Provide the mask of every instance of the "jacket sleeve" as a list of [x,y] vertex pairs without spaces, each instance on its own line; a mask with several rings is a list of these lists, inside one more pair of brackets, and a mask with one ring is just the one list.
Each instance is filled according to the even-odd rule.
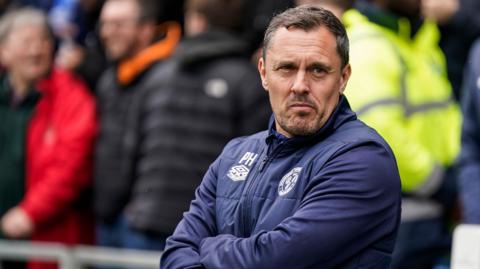
[[478,112],[478,107],[480,99],[478,95],[479,88],[476,82],[480,76],[480,68],[475,68],[474,63],[478,63],[478,59],[480,59],[480,40],[472,51],[470,65],[467,66],[464,87],[464,95],[462,99],[462,107],[464,119],[462,129],[462,144],[461,153],[459,159],[459,183],[460,191],[463,207],[463,220],[467,223],[471,223],[480,224],[480,204],[477,197],[480,197],[480,120]]
[[[42,178],[33,178],[32,185],[28,187],[25,196],[20,205],[33,220],[36,225],[42,225],[66,211],[79,196],[91,183],[91,165],[93,145],[96,132],[95,104],[92,96],[87,93],[87,89],[79,81],[71,80],[62,87],[69,87],[67,91],[63,90],[55,98],[62,98],[61,102],[55,102],[50,113],[55,113],[57,121],[55,122],[56,142],[48,163],[40,169],[45,169]],[[28,153],[36,152],[34,144]]]
[[[352,37],[351,55],[352,73],[345,93],[351,103],[353,110],[357,112],[360,119],[378,131],[390,145],[397,159],[400,175],[402,179],[402,190],[407,193],[429,197],[437,191],[443,179],[444,173],[444,166],[441,160],[437,160],[430,151],[426,148],[415,134],[410,125],[405,120],[405,110],[401,94],[402,81],[406,83],[404,75],[405,67],[399,59],[400,55],[388,44],[388,40],[369,38],[356,40]],[[375,54],[365,53],[367,46],[369,51],[375,51]]]
[[194,268],[204,268],[200,261],[200,256],[199,249],[202,239],[213,236],[217,233],[215,217],[215,200],[217,173],[217,168],[220,161],[218,158],[210,167],[205,175],[201,184],[196,191],[195,200],[192,201],[189,211],[185,214],[181,222],[179,223],[172,236],[167,239],[166,247],[161,259],[161,268],[167,269]]
[[[400,203],[400,182],[393,155],[380,147],[371,144],[352,148],[346,148],[323,167],[312,179],[298,209],[293,216],[287,218],[271,231],[263,231],[246,238],[239,238],[232,235],[222,234],[202,240],[199,249],[201,263],[207,268],[260,268],[264,269],[275,268],[334,268],[371,245],[379,239],[395,233],[399,221]],[[390,250],[383,250],[388,258],[393,247],[393,241]],[[386,268],[387,263],[377,268]],[[370,264],[365,267],[372,268]]]

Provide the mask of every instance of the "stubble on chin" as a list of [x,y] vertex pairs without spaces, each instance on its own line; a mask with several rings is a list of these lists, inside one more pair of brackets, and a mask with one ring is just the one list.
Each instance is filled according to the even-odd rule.
[[314,116],[310,115],[310,113],[299,113],[294,115],[286,116],[281,116],[276,119],[281,128],[293,136],[307,136],[315,134],[321,127],[321,123],[322,115],[318,115]]

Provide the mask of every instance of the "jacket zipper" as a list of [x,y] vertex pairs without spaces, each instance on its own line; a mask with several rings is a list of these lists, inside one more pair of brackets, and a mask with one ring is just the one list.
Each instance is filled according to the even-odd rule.
[[249,184],[245,193],[245,200],[243,208],[243,236],[249,236],[250,230],[249,228],[250,224],[251,213],[251,209],[253,202],[253,192],[255,191],[256,187],[260,181],[257,179],[262,177],[259,176],[278,153],[283,146],[284,142],[282,141],[271,153],[268,157],[267,152],[263,157],[261,163],[260,163],[256,172]]

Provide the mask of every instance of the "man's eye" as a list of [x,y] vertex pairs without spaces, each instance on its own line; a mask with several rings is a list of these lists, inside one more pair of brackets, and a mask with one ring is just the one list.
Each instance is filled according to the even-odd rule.
[[293,69],[293,67],[288,65],[284,65],[286,66],[280,66],[278,69],[278,70],[283,71],[288,71]]
[[324,68],[315,67],[313,68],[312,69],[312,73],[316,75],[321,75],[327,72],[326,71]]

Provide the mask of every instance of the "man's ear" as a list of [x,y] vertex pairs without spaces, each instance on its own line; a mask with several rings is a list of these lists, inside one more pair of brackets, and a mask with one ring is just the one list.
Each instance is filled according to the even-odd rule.
[[351,73],[351,66],[352,65],[348,64],[343,68],[341,76],[340,92],[342,95],[347,85],[347,83],[350,77]]
[[258,62],[258,70],[260,74],[262,82],[262,85],[267,92],[268,90],[268,84],[266,78],[266,70],[265,61],[263,57],[260,57],[259,61]]

